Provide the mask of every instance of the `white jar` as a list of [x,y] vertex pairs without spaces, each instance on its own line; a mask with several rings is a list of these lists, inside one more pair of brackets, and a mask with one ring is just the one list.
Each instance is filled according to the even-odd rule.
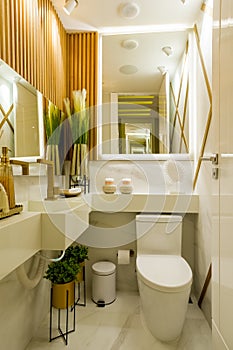
[[108,194],[112,194],[116,192],[116,185],[114,183],[114,178],[105,178],[105,182],[103,188],[104,193]]
[[131,184],[131,179],[129,178],[123,178],[121,181],[121,183],[119,189],[122,194],[131,194],[133,190],[133,188]]

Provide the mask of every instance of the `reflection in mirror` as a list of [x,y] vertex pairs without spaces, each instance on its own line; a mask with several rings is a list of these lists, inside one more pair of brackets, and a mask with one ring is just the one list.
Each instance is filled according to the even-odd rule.
[[188,153],[189,129],[188,112],[187,63],[187,54],[188,30],[174,32],[162,32],[138,34],[102,35],[102,76],[103,80],[102,95],[103,106],[102,115],[102,154],[156,154],[179,153]]
[[[119,144],[115,152],[122,154],[143,154],[160,153],[163,141],[163,134],[160,133],[163,122],[162,117],[160,123],[159,112],[159,99],[157,95],[153,94],[118,94],[114,93],[110,95],[112,103],[116,103],[117,118],[115,119],[118,121],[109,127],[118,129],[113,133],[118,134]],[[167,120],[166,116],[165,114],[163,120]]]
[[0,59],[0,148],[3,146],[7,146],[11,151],[10,157],[24,158],[27,157],[37,157],[43,155],[44,145],[42,95],[33,87],[13,70],[4,62]]

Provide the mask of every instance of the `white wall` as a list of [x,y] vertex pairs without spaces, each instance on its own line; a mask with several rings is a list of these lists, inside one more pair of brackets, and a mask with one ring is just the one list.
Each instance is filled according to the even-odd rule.
[[[117,186],[123,178],[131,178],[133,187],[135,193],[168,193],[175,190],[175,183],[171,183],[165,173],[164,168],[166,161],[146,161],[126,160],[122,161],[118,160],[111,160],[107,161],[91,161],[89,165],[90,169],[90,178],[91,192],[103,192],[102,187],[104,184],[105,177],[113,177]],[[178,186],[178,191],[182,193],[192,193],[192,184],[193,162],[190,160],[182,161],[184,160],[175,160],[176,158],[171,155],[171,159],[174,159],[181,181],[181,182]]]
[[[42,280],[36,288],[32,290],[28,290],[23,287],[18,280],[15,272],[13,272],[0,281],[0,325],[1,349],[16,350],[24,350],[31,339],[37,330],[41,322],[48,312],[49,308],[49,282],[46,280]],[[32,258],[28,263],[29,267],[32,263]]]

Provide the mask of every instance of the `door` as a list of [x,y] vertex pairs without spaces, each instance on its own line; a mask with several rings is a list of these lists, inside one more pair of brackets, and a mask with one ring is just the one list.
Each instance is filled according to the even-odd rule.
[[213,214],[213,281],[212,285],[213,307],[213,349],[219,350],[224,349],[233,349],[233,71],[232,67],[233,47],[233,0],[214,0],[214,17],[213,50],[213,125],[216,135],[216,150],[219,154],[219,180],[213,186],[213,197],[214,201]]

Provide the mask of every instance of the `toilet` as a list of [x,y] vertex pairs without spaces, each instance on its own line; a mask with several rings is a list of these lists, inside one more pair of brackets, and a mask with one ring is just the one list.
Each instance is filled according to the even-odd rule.
[[143,313],[146,324],[153,336],[163,342],[170,342],[178,339],[182,331],[184,323],[192,284],[192,271],[189,265],[181,255],[182,223],[182,217],[177,215],[142,215],[136,215],[137,254],[136,265],[138,285],[142,308]]

